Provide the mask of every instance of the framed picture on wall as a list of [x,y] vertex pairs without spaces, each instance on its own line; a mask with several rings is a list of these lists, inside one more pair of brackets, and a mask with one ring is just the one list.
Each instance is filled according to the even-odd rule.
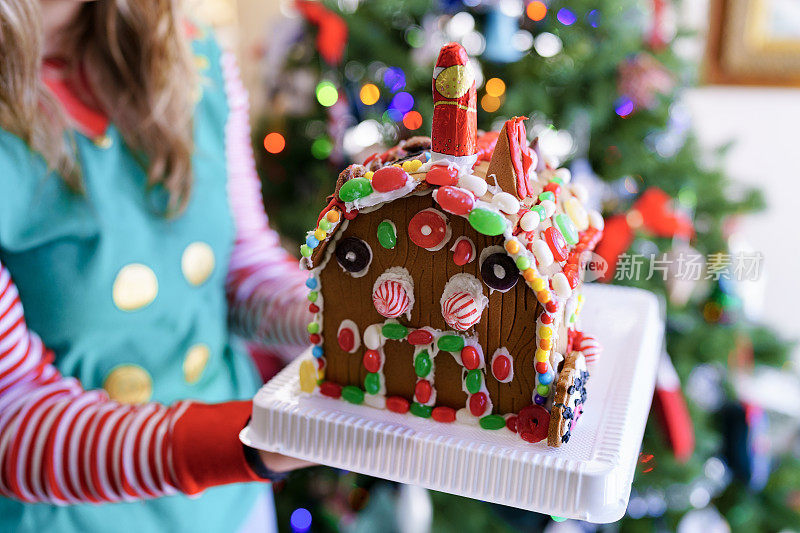
[[716,84],[791,86],[800,86],[800,0],[712,0],[710,4],[709,31],[705,70],[705,76],[708,82]]

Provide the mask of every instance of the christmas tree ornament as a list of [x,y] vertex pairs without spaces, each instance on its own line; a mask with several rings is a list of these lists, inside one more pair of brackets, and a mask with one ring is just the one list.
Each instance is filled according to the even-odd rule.
[[518,0],[500,0],[494,6],[490,7],[486,15],[484,31],[486,41],[486,45],[483,56],[486,60],[498,63],[511,63],[520,59],[522,52],[516,47],[510,37],[519,31],[519,22],[522,11],[522,2]]
[[665,350],[661,357],[658,368],[654,398],[654,407],[667,442],[678,462],[686,463],[692,455],[695,445],[694,430],[686,402],[682,390],[679,378],[669,355]]
[[295,0],[295,7],[302,16],[311,24],[317,27],[316,45],[321,57],[331,66],[336,66],[342,61],[348,34],[347,25],[341,17],[326,8],[321,2],[306,0]]
[[768,435],[768,419],[763,409],[755,405],[730,402],[720,410],[720,423],[722,432],[725,438],[723,444],[723,455],[734,476],[756,491],[763,489],[768,480],[771,469],[771,447]]

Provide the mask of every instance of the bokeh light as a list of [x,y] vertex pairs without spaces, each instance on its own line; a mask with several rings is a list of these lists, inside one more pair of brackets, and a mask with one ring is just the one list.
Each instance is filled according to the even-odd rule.
[[304,533],[310,530],[312,522],[312,515],[306,508],[297,508],[292,513],[290,517],[290,522],[291,528],[294,533]]
[[615,103],[615,110],[616,114],[623,118],[627,118],[634,110],[635,104],[630,98],[626,96],[621,96]]
[[389,107],[398,110],[401,114],[405,114],[413,108],[414,104],[414,100],[413,96],[409,93],[405,92],[398,92],[392,99]]
[[421,127],[423,119],[420,113],[416,111],[410,111],[404,115],[403,120],[403,124],[407,129],[411,130],[415,130]]
[[598,28],[600,24],[600,12],[596,9],[592,9],[586,14],[586,19],[590,26],[594,28]]
[[328,81],[321,81],[316,88],[316,97],[320,104],[327,107],[333,106],[338,101],[338,91],[332,82]]
[[546,58],[553,57],[561,51],[563,46],[561,39],[557,36],[548,32],[541,32],[534,40],[534,48],[539,55]]
[[490,79],[486,82],[485,89],[487,94],[494,97],[499,97],[505,93],[506,87],[504,81],[500,79],[495,77]]
[[501,104],[501,98],[487,94],[481,98],[481,106],[485,112],[494,112],[498,110]]
[[526,9],[526,13],[529,18],[534,21],[540,21],[544,19],[546,15],[547,11],[547,7],[543,2],[539,1],[533,1],[528,4]]
[[271,132],[264,137],[263,145],[266,150],[270,153],[275,154],[279,153],[284,150],[286,143],[285,139],[283,135],[277,132]]
[[570,9],[566,8],[561,8],[557,14],[557,18],[559,22],[567,26],[571,25],[576,22],[577,18],[575,14]]
[[405,38],[409,45],[415,48],[421,48],[425,43],[425,35],[424,31],[421,27],[417,26],[412,26],[405,30]]
[[380,90],[375,84],[369,83],[361,87],[360,93],[360,98],[362,102],[366,105],[373,105],[379,100],[380,96]]
[[333,146],[332,142],[326,137],[321,137],[315,140],[314,140],[311,146],[311,150],[312,156],[318,159],[322,160],[328,158],[332,152]]
[[384,84],[390,91],[395,92],[405,88],[406,84],[406,79],[404,71],[397,67],[388,67],[383,74],[383,80]]

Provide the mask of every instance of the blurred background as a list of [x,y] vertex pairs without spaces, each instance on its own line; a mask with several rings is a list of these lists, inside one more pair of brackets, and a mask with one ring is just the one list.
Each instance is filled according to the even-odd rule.
[[[797,127],[800,122],[800,3],[796,0],[285,0],[185,0],[193,17],[213,27],[225,45],[237,51],[250,97],[254,141],[267,211],[292,251],[314,222],[341,169],[405,138],[430,132],[432,65],[442,43],[458,40],[469,52],[478,76],[479,128],[495,128],[512,115],[526,115],[530,137],[538,136],[544,152],[572,170],[573,179],[586,185],[608,223],[599,251],[620,272],[634,255],[644,261],[639,279],[605,280],[648,288],[663,297],[667,327],[666,353],[627,514],[619,523],[602,527],[505,508],[320,467],[297,475],[275,489],[281,529],[288,531],[475,531],[488,528],[500,531],[797,531],[800,523],[800,387],[798,383],[798,320],[800,241],[797,228],[800,167]],[[684,260],[696,268],[679,268]]]

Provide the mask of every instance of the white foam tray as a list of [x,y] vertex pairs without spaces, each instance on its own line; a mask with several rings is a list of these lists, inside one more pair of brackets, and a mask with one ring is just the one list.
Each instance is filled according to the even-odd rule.
[[583,328],[598,338],[605,350],[590,375],[586,408],[567,445],[552,449],[544,442],[529,444],[507,431],[492,431],[460,424],[446,424],[315,395],[304,395],[299,391],[298,368],[302,355],[262,388],[255,396],[251,423],[239,436],[247,445],[377,477],[543,513],[601,523],[617,521],[625,513],[644,428],[650,406],[663,333],[657,298],[647,291],[593,284],[585,286],[586,303],[582,315]]

